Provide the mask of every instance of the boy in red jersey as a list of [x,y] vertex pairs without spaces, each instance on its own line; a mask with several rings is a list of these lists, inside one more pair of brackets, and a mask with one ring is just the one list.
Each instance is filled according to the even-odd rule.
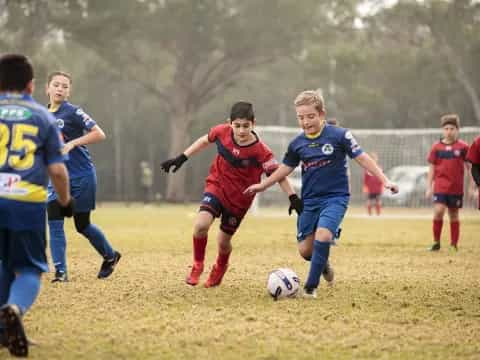
[[[238,102],[231,108],[230,122],[213,127],[208,134],[199,138],[180,155],[161,164],[162,169],[168,173],[172,166],[175,173],[188,158],[215,143],[218,153],[211,165],[199,211],[194,225],[193,242],[194,262],[190,273],[186,279],[186,283],[193,286],[197,285],[204,268],[205,251],[207,243],[208,232],[215,218],[221,217],[220,230],[218,234],[218,255],[216,261],[204,286],[208,288],[219,285],[228,267],[229,259],[232,250],[231,239],[249,208],[254,198],[255,194],[243,194],[244,190],[249,186],[260,181],[262,174],[270,175],[278,168],[278,164],[273,155],[272,151],[262,142],[254,131],[255,119],[252,104],[245,102]],[[303,202],[297,197],[286,178],[279,182],[282,189],[289,195],[290,203],[289,213],[294,209],[298,214],[303,210]]]
[[467,159],[471,164],[471,174],[475,183],[478,188],[477,197],[478,195],[478,208],[480,211],[480,137],[477,137],[472,144],[469,149],[467,155]]
[[463,200],[464,172],[464,165],[470,172],[470,165],[466,161],[468,146],[464,141],[458,139],[458,135],[460,126],[460,121],[458,115],[454,114],[448,114],[441,117],[441,126],[443,129],[443,138],[432,146],[428,159],[430,166],[427,181],[427,186],[426,195],[429,199],[433,195],[434,206],[433,229],[434,244],[430,247],[431,252],[440,250],[440,240],[444,214],[447,207],[450,220],[451,246],[452,250],[457,250],[460,226],[459,217],[459,210],[462,206]]
[[[372,206],[374,205],[376,210],[376,214],[380,216],[381,210],[381,195],[383,192],[383,182],[378,178],[367,170],[365,168],[364,175],[364,191],[367,197],[366,204],[368,215],[372,216]],[[378,164],[378,157],[377,153],[372,152],[370,155],[373,160]]]

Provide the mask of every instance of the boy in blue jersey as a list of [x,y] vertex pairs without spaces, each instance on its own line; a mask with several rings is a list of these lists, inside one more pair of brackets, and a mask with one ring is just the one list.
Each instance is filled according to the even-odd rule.
[[35,102],[31,96],[33,89],[33,69],[28,59],[24,55],[10,54],[0,57],[0,344],[8,348],[12,355],[24,357],[28,355],[28,343],[21,319],[34,302],[39,292],[41,273],[48,271],[46,255],[46,230],[45,223],[48,175],[58,194],[59,210],[63,216],[72,216],[72,201],[69,193],[68,174],[61,151],[62,144],[55,120],[44,107]]
[[[72,83],[71,75],[58,71],[49,75],[46,90],[49,100],[49,110],[55,117],[65,143],[63,153],[70,155],[66,165],[69,173],[71,194],[75,201],[74,225],[77,231],[88,239],[91,244],[104,259],[97,278],[105,278],[111,275],[121,256],[119,252],[114,250],[101,230],[95,225],[90,222],[90,212],[95,209],[96,181],[96,171],[86,145],[96,143],[105,139],[105,134],[95,121],[80,108],[68,102]],[[63,282],[68,281],[66,261],[66,241],[64,229],[64,218],[59,210],[56,192],[49,186],[48,203],[48,221],[50,237],[50,245],[52,257],[56,271],[55,276],[52,282]]]
[[320,277],[328,261],[332,240],[346,212],[349,200],[349,191],[346,155],[354,159],[364,168],[382,180],[384,186],[394,192],[398,192],[398,187],[388,179],[377,165],[361,148],[349,130],[340,127],[328,125],[325,120],[325,111],[323,97],[315,91],[304,91],[298,95],[294,102],[299,125],[303,132],[290,142],[282,164],[271,176],[265,179],[261,183],[250,186],[246,191],[252,193],[261,192],[291,173],[300,163],[302,167],[302,197],[304,209],[297,221],[297,230],[298,248],[302,257],[311,261],[309,274],[304,285],[304,294],[308,297],[316,297],[316,290],[319,284]]

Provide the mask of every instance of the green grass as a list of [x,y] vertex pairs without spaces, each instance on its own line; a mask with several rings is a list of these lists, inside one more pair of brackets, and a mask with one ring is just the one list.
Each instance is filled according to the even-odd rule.
[[[183,281],[191,261],[191,232],[196,206],[132,207],[110,205],[101,207],[94,214],[93,218],[124,256],[112,278],[97,281],[96,276],[101,260],[87,241],[74,232],[71,220],[67,225],[69,266],[71,282],[63,284],[50,284],[51,274],[44,276],[40,297],[25,319],[27,334],[40,344],[30,349],[32,359],[349,359],[439,359],[480,359],[480,219],[478,212],[462,221],[460,251],[454,255],[445,248],[434,254],[425,251],[431,240],[431,223],[430,219],[373,219],[346,217],[339,246],[332,248],[331,260],[336,272],[336,285],[328,288],[323,281],[317,300],[299,298],[273,302],[266,292],[266,279],[269,272],[278,267],[292,267],[303,280],[309,265],[296,253],[295,217],[247,217],[234,240],[230,267],[220,288],[188,287]],[[216,254],[215,237],[218,225],[214,224],[207,250],[207,265],[212,265]],[[448,244],[448,222],[444,230],[443,245]],[[0,350],[0,357],[6,356],[6,350]]]

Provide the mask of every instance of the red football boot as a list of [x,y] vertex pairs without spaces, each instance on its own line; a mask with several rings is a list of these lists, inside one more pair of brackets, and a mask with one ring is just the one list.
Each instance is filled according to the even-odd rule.
[[224,275],[227,270],[228,266],[228,264],[222,267],[218,266],[218,264],[213,265],[213,266],[208,278],[204,285],[207,288],[216,286],[220,285],[221,282]]
[[189,275],[186,279],[186,283],[193,286],[197,285],[199,282],[200,277],[203,272],[204,268],[204,267],[203,263],[198,262],[194,262],[191,271]]

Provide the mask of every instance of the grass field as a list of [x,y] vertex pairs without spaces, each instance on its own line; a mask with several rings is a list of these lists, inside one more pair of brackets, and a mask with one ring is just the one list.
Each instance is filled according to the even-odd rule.
[[[219,288],[188,287],[183,281],[191,261],[191,232],[196,206],[129,207],[104,205],[95,212],[93,218],[124,256],[115,272],[108,280],[97,280],[96,275],[101,261],[88,242],[74,232],[72,224],[68,223],[70,283],[50,284],[52,273],[44,277],[40,297],[25,319],[27,334],[40,344],[30,349],[31,359],[372,359],[480,359],[480,215],[469,212],[461,224],[460,252],[451,254],[445,246],[438,254],[425,251],[431,240],[431,222],[426,216],[415,219],[389,217],[372,219],[350,216],[345,219],[340,244],[331,251],[331,260],[336,272],[336,284],[329,288],[322,281],[318,299],[290,299],[273,302],[264,289],[268,272],[278,267],[292,267],[304,281],[309,265],[297,255],[294,217],[248,216],[234,240],[231,266]],[[212,265],[216,252],[214,224],[207,250],[207,264]],[[443,233],[443,244],[448,245],[448,222]],[[7,355],[6,350],[0,350],[0,358]]]

